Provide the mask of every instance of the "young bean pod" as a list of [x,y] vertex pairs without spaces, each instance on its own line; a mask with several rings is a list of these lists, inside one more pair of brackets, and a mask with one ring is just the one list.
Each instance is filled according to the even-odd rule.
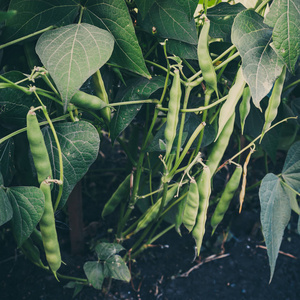
[[95,110],[100,110],[106,107],[107,105],[104,101],[96,96],[88,94],[82,91],[79,91],[75,93],[75,94],[70,101],[70,102],[76,106],[86,109]]
[[227,99],[223,105],[222,106],[219,115],[219,124],[218,131],[217,135],[215,139],[216,140],[219,136],[227,122],[235,111],[235,108],[239,100],[243,93],[244,88],[246,83],[243,76],[242,72],[242,68],[240,67],[238,71],[236,76],[236,80],[232,87],[230,88]]
[[217,77],[212,61],[209,51],[208,42],[209,33],[210,25],[210,20],[206,18],[205,18],[203,27],[202,27],[199,38],[198,43],[197,50],[198,60],[200,68],[202,71],[203,77],[206,83],[206,90],[211,89],[215,91],[218,96],[217,81]]
[[211,192],[211,174],[210,170],[208,166],[204,166],[203,170],[198,179],[197,182],[199,193],[199,208],[197,216],[196,223],[192,231],[192,236],[194,237],[196,244],[197,250],[197,254],[199,255],[205,231],[205,225],[207,217],[207,212],[209,204],[209,200]]
[[225,188],[217,205],[211,218],[211,225],[213,229],[212,234],[213,234],[215,230],[221,221],[222,221],[225,214],[235,193],[238,188],[240,181],[242,173],[242,169],[241,165],[238,165],[232,175]]
[[188,192],[187,199],[183,214],[182,222],[189,232],[191,232],[195,224],[198,212],[199,204],[199,196],[198,185],[195,180],[195,179],[191,178],[193,179],[190,182],[189,190]]
[[276,80],[273,89],[271,96],[269,100],[268,106],[265,112],[265,122],[263,127],[262,134],[260,141],[261,141],[266,131],[271,125],[272,121],[276,118],[278,110],[278,108],[281,102],[281,96],[285,79],[286,73],[286,66],[284,66],[282,71],[280,75]]
[[235,113],[233,113],[231,117],[227,122],[221,133],[218,138],[213,147],[207,159],[207,163],[206,164],[210,169],[211,175],[213,176],[221,160],[228,145],[231,135],[233,131],[235,119]]
[[174,74],[174,76],[172,84],[170,91],[170,98],[168,108],[167,118],[166,125],[164,133],[164,135],[166,143],[166,150],[165,159],[166,161],[168,157],[171,152],[173,143],[175,139],[176,135],[177,126],[179,117],[180,103],[182,91],[181,92],[180,74],[178,69],[175,69]]
[[44,194],[45,198],[45,205],[44,212],[40,221],[40,229],[42,236],[43,243],[47,261],[52,271],[57,279],[56,272],[61,266],[61,256],[60,251],[55,224],[54,214],[53,209],[51,197],[51,191],[50,184],[46,180],[41,183],[40,188]]
[[34,165],[36,169],[39,184],[49,177],[52,178],[52,171],[50,162],[47,149],[44,140],[44,138],[39,125],[36,114],[33,110],[29,110],[27,117],[27,136],[29,144],[33,159]]
[[119,186],[105,205],[102,212],[102,218],[103,218],[109,214],[111,214],[121,202],[123,200],[127,198],[125,197],[128,197],[130,190],[130,182],[131,174],[129,174]]
[[241,132],[243,135],[244,130],[245,122],[248,115],[250,111],[251,105],[250,106],[251,95],[249,86],[248,86],[244,88],[244,89],[242,97],[242,100],[239,107],[240,120],[241,126]]
[[[159,211],[162,199],[161,197],[156,203],[149,208],[148,209],[145,214],[142,220],[137,224],[137,229],[136,227],[135,233],[146,227],[147,227],[147,225],[155,219]],[[168,190],[165,201],[165,206],[173,199],[175,194],[176,194],[178,188],[178,184],[176,184]]]

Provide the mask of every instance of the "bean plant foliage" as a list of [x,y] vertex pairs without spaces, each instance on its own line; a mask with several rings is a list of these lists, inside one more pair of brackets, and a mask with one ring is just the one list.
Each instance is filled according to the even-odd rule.
[[[101,212],[104,220],[111,214],[118,218],[113,229],[113,239],[96,243],[94,261],[87,261],[83,267],[86,278],[71,278],[66,287],[74,288],[77,295],[85,284],[101,290],[106,277],[129,282],[131,277],[128,265],[162,235],[170,230],[176,230],[181,235],[184,230],[194,239],[198,254],[208,233],[213,232],[222,221],[232,199],[239,195],[239,210],[245,209],[248,199],[246,190],[254,159],[266,158],[265,177],[250,182],[259,186],[262,230],[267,249],[272,279],[283,234],[292,214],[299,214],[300,177],[299,106],[299,70],[300,2],[293,0],[256,1],[132,0],[7,0],[0,3],[0,224],[4,230],[10,228],[17,245],[30,261],[47,272],[52,271],[57,278],[69,279],[59,271],[52,269],[53,259],[61,262],[59,257],[52,258],[55,251],[48,246],[56,236],[56,226],[40,230],[39,222],[45,227],[44,215],[49,216],[49,199],[53,219],[57,210],[63,210],[74,187],[84,176],[98,159],[103,135],[109,136],[112,147],[121,147],[128,158],[126,170],[122,175],[124,181],[103,206],[105,211]],[[43,179],[43,184],[51,185],[51,199],[43,193],[37,178],[48,153],[52,176]],[[224,192],[215,192],[215,175],[222,176],[228,181],[236,168],[244,168]],[[36,116],[42,135],[36,130],[37,141],[27,138],[26,132],[32,131],[26,115]],[[44,144],[46,152],[34,151]],[[284,154],[284,160],[278,160],[278,153]],[[205,24],[208,34],[203,30]]]

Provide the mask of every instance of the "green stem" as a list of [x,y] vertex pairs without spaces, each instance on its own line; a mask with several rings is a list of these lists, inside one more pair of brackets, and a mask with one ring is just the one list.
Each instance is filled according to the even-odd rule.
[[52,25],[48,27],[39,31],[33,33],[20,38],[12,41],[5,44],[0,45],[0,50],[4,48],[17,43],[25,40],[29,38],[33,37],[49,30],[53,29],[55,27]]
[[81,23],[83,14],[84,8],[82,5],[80,9],[80,14],[78,22],[79,25]]
[[295,85],[298,85],[296,84],[300,83],[300,79],[297,80],[287,86],[283,89],[283,92],[287,90]]
[[[181,117],[181,121],[179,130],[178,135],[178,139],[176,153],[176,161],[178,160],[180,153],[181,146],[182,140],[182,135],[183,133],[185,120],[186,114],[187,113],[183,112]],[[188,102],[189,98],[192,88],[193,87],[187,86],[185,89],[185,93],[183,105],[183,109],[186,109],[187,107]]]
[[[83,283],[83,284],[87,285],[89,284],[87,279],[80,278],[69,276],[64,275],[57,273],[56,272],[57,277],[62,279],[75,281]],[[50,272],[52,272],[51,270]]]
[[255,12],[259,13],[261,9],[263,9],[265,5],[269,2],[271,1],[269,0],[264,0],[255,10]]
[[283,180],[281,180],[282,185],[283,184],[290,190],[297,195],[300,196],[300,193],[299,193],[295,190]]
[[[13,137],[19,134],[27,131],[27,127],[17,130],[10,134],[0,139],[0,144]],[[68,119],[69,117],[69,115],[67,114],[62,116],[61,116],[57,118],[53,119],[52,120],[53,123],[56,122]],[[48,121],[44,121],[39,123],[39,126],[47,125],[48,123]]]
[[160,102],[156,99],[145,99],[147,100],[142,100],[130,101],[120,102],[112,103],[106,106],[111,107],[117,106],[130,105],[140,104],[149,103],[157,104]]
[[159,43],[157,40],[154,44],[145,55],[144,58],[145,59],[150,55],[157,46]]
[[11,88],[19,89],[20,90],[26,94],[28,95],[32,94],[32,91],[24,87],[18,85],[6,78],[0,75],[0,79],[1,79],[6,82],[10,84],[11,84]]

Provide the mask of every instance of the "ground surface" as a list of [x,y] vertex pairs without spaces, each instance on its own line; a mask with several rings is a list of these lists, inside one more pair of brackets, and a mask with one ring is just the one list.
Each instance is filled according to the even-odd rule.
[[[263,246],[259,228],[256,230],[256,216],[243,216],[243,224],[238,223],[240,218],[236,218],[231,230],[235,235],[229,235],[226,243],[222,246],[216,239],[214,247],[203,251],[203,264],[199,265],[199,261],[192,262],[194,256],[193,241],[186,233],[181,237],[173,230],[158,241],[157,246],[145,252],[132,267],[133,282],[128,284],[117,281],[113,281],[110,293],[105,296],[93,288],[86,287],[74,298],[78,300],[107,299],[168,299],[172,300],[181,299],[203,299],[208,300],[213,299],[294,300],[299,299],[300,289],[300,261],[287,255],[300,256],[300,236],[295,233],[293,222],[286,231],[281,249],[284,253],[279,255],[273,280],[269,286],[269,269],[266,250],[257,246]],[[12,247],[12,243],[8,243],[0,249],[0,283],[1,299],[51,300],[72,299],[73,289],[64,288],[66,281],[57,282],[52,275],[48,274],[31,264],[19,251]],[[67,265],[62,267],[62,273],[75,276],[83,276],[82,266],[84,262],[92,258],[92,253],[86,253],[86,256],[76,257],[70,255],[68,247],[68,241],[63,242],[62,256]],[[215,255],[211,252],[213,248],[223,250],[223,256],[209,257],[205,259],[206,255]]]

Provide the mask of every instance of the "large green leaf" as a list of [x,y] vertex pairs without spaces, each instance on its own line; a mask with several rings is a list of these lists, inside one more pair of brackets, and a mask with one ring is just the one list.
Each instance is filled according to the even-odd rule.
[[[153,93],[164,86],[165,78],[160,76],[156,76],[149,80],[142,78],[131,83],[126,90],[124,95],[120,99],[116,98],[119,103],[119,101],[126,102],[126,101],[143,100],[148,99]],[[118,136],[131,122],[140,110],[142,104],[127,105],[119,106],[115,113],[110,125],[111,133],[111,138],[113,142]]]
[[287,155],[282,172],[282,176],[287,184],[289,185],[299,193],[300,193],[300,140],[292,145],[287,154]]
[[[0,121],[3,125],[7,125],[19,127],[26,127],[26,116],[31,106],[40,106],[40,103],[37,98],[33,94],[27,95],[22,91],[18,89],[12,88],[1,89],[0,96]],[[23,73],[16,71],[11,71],[1,75],[12,82],[16,82],[24,79],[25,77]],[[36,111],[39,120],[44,119],[44,114],[40,111]],[[50,101],[42,97],[44,103],[48,108]],[[40,78],[36,81],[40,84]],[[29,83],[19,85],[23,86]]]
[[[181,7],[185,14],[188,16],[188,17],[190,21],[193,17],[199,1],[197,0],[175,0]],[[174,5],[176,6],[175,2]]]
[[123,260],[119,255],[115,255],[113,256],[112,256],[105,261],[105,268],[109,269],[108,270],[108,272],[107,272],[110,277],[118,280],[122,280],[128,282],[130,281],[131,277],[130,271],[129,270],[127,266]]
[[114,255],[125,249],[122,245],[115,243],[103,243],[105,242],[98,244],[95,248],[95,252],[97,253],[99,261],[100,260],[106,260],[113,255]]
[[124,0],[88,0],[83,15],[83,21],[107,30],[115,37],[115,48],[111,60],[122,67],[150,79],[150,75],[146,67],[142,52],[137,39],[130,15]]
[[0,144],[0,171],[2,174],[4,178],[4,184],[8,187],[13,177],[15,171],[14,162],[14,142],[12,138]]
[[190,20],[187,14],[183,11],[181,7],[174,5],[174,0],[156,0],[154,5],[151,8],[143,23],[140,24],[145,31],[152,33],[154,26],[155,30],[155,34],[159,36],[159,37],[172,39],[184,42],[190,44],[197,44],[197,33],[195,24],[195,20]]
[[[63,193],[59,207],[63,207],[68,199],[69,195],[78,181],[85,175],[91,165],[96,159],[98,154],[100,141],[98,133],[94,126],[87,122],[83,121],[78,121],[80,122],[55,124],[55,129],[59,140],[63,155],[64,177]],[[50,128],[48,126],[43,129],[46,146],[48,150],[49,156],[52,166],[53,178],[59,179],[60,172],[59,169],[59,160],[57,147]],[[55,197],[58,189],[56,185],[53,190]]]
[[273,27],[273,44],[274,48],[278,55],[282,57],[285,63],[291,72],[295,72],[295,65],[300,54],[299,40],[300,34],[300,2],[295,0],[274,0],[271,5],[270,10],[265,19],[265,23],[271,27]]
[[168,40],[166,44],[167,48],[167,52],[180,57],[180,58],[196,60],[198,59],[197,52],[197,46],[192,44],[185,43],[177,40]]
[[293,192],[282,184],[280,179],[275,175],[269,172],[263,179],[260,187],[259,194],[261,209],[261,219],[263,234],[265,239],[271,272],[270,281],[272,279],[278,254],[284,231],[290,219],[291,212],[290,199],[295,196]]
[[42,216],[44,209],[45,200],[43,192],[39,188],[33,187],[12,187],[7,189],[7,195],[10,201],[13,211],[12,227],[14,235],[16,239],[18,246],[21,246],[24,241],[29,237],[40,220]]
[[102,263],[101,263],[97,261],[89,261],[84,264],[83,268],[86,275],[90,284],[96,289],[97,289],[101,290],[104,279],[106,276]]
[[239,12],[245,10],[245,7],[239,3],[235,5],[231,5],[228,3],[223,2],[207,10],[207,16],[210,21],[210,29],[209,33],[211,37],[216,38],[223,38],[224,41],[231,42],[231,30],[234,19]]
[[114,42],[112,35],[107,31],[89,24],[82,23],[80,24],[73,24],[49,31],[44,33],[39,39],[36,46],[36,51],[45,67],[46,67],[54,81],[60,93],[65,106],[86,80],[102,66],[107,62],[111,55],[113,50]]
[[[0,186],[0,226],[1,226],[7,222],[12,219],[13,215],[13,210],[9,200],[6,194],[2,188]],[[2,178],[1,172],[0,175]],[[1,186],[1,181],[0,184]]]
[[75,0],[25,0],[10,0],[9,10],[16,10],[17,12],[16,16],[7,21],[4,33],[5,41],[13,40],[46,28],[51,25],[55,25],[60,26],[69,24],[73,22],[80,8],[79,1]]
[[271,46],[272,29],[270,27],[263,23],[263,18],[253,10],[247,10],[238,14],[234,22],[232,29],[232,42],[237,48],[242,58],[242,68],[244,77],[250,88],[253,102],[260,110],[260,102],[264,96],[268,94],[272,87],[276,79],[280,74],[282,70],[283,64],[281,60]]
[[152,6],[154,4],[155,0],[135,0],[135,2],[138,8],[138,11],[141,15],[143,19],[144,19],[144,18]]

